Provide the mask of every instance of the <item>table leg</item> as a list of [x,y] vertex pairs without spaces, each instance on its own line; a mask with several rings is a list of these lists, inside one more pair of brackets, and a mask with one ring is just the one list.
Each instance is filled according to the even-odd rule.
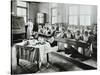
[[19,48],[20,47],[16,46],[16,51],[17,55],[16,53],[17,61],[17,65],[19,65]]
[[85,57],[85,48],[83,48],[83,54]]

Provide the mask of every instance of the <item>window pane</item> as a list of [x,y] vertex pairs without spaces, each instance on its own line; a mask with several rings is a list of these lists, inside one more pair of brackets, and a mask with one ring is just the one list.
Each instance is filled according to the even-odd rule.
[[57,22],[57,8],[52,8],[51,11],[52,12],[51,16],[52,20],[52,24],[58,23]]
[[44,17],[44,14],[40,14],[40,17]]
[[25,23],[26,21],[26,9],[22,8],[17,8],[17,16],[21,16],[24,17]]
[[57,22],[57,17],[52,17],[52,24],[58,23]]
[[72,25],[78,25],[78,16],[69,16],[69,24]]
[[21,8],[17,8],[17,15],[19,16],[23,15],[22,14]]
[[90,16],[80,16],[80,25],[91,25],[91,21]]
[[73,17],[71,16],[69,16],[69,24],[72,25],[73,23]]
[[22,15],[26,15],[26,9],[22,9]]
[[69,15],[77,15],[78,13],[78,7],[76,6],[70,6],[69,9]]
[[39,16],[37,19],[37,23],[39,23]]
[[23,16],[24,15],[25,17],[26,13],[26,9],[22,8],[17,8],[17,15],[19,16]]
[[54,24],[55,20],[54,16],[53,18],[52,16],[52,24]]
[[57,23],[57,17],[55,17],[55,23]]
[[91,7],[89,6],[80,6],[80,14],[89,15],[91,14]]
[[85,25],[85,16],[80,16],[80,25]]
[[74,20],[73,21],[74,25],[78,25],[78,16],[74,16],[73,18]]
[[44,18],[37,18],[37,23],[44,23]]
[[37,23],[44,23],[44,14],[42,13],[37,13]]
[[43,13],[39,13],[38,12],[37,17],[44,17],[44,14]]
[[44,23],[44,18],[40,18],[40,22],[38,23]]
[[22,16],[24,17],[25,24],[26,22],[26,16]]
[[18,1],[17,2],[17,6],[20,6],[27,7],[26,2]]
[[57,9],[56,8],[52,8],[52,16],[57,16]]
[[87,25],[91,25],[90,16],[86,16],[85,18],[86,22],[85,20],[86,24]]

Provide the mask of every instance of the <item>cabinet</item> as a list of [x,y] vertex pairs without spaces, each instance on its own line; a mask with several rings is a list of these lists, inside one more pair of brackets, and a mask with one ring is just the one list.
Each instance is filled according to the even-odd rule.
[[26,33],[25,29],[25,25],[24,18],[23,17],[15,16],[11,16],[11,40],[12,44],[16,42],[23,41],[21,40],[25,39],[25,33]]

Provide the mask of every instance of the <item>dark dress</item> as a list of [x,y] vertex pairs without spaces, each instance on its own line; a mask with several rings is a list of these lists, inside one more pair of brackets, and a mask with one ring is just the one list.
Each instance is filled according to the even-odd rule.
[[97,35],[96,33],[93,37],[92,44],[93,53],[92,56],[97,59]]

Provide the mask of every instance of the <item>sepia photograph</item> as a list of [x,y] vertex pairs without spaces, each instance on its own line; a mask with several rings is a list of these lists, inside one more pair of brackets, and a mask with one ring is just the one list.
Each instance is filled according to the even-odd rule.
[[41,2],[34,0],[12,0],[10,1],[11,7],[10,15],[11,17],[11,74],[28,74],[47,73],[76,71],[95,70],[97,70],[97,26],[97,11],[98,6],[96,5],[76,4],[66,3],[46,2]]

